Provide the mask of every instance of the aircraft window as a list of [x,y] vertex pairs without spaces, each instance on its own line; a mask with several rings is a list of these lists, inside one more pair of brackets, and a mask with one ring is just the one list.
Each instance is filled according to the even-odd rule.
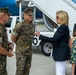
[[12,18],[10,18],[8,23],[5,24],[5,27],[11,27]]

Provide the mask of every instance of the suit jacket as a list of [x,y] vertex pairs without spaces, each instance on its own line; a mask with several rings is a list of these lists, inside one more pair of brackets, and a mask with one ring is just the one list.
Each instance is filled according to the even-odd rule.
[[65,61],[70,59],[70,53],[69,40],[69,30],[68,26],[64,25],[60,25],[60,26],[56,32],[53,37],[48,37],[41,35],[40,35],[39,39],[52,43],[53,47],[53,57],[55,61]]

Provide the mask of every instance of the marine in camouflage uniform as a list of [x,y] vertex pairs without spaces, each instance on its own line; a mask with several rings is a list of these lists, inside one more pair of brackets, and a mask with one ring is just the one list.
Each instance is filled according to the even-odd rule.
[[15,26],[14,30],[13,28],[12,36],[13,34],[16,38],[17,36],[16,45],[16,67],[17,65],[16,75],[29,75],[29,71],[31,66],[32,52],[32,43],[34,35],[35,28],[33,23],[30,23],[30,25],[27,24],[25,20],[24,20],[20,22]]
[[[8,8],[0,8],[0,50],[2,50],[3,54],[0,53],[0,75],[7,75],[7,71],[6,71],[6,57],[7,57],[5,53],[7,52],[9,53],[8,51],[9,50],[9,42],[8,42],[7,31],[6,28],[4,26],[6,22],[9,20],[9,16],[10,14],[8,13]],[[7,20],[5,21],[5,19],[4,19],[6,17]],[[3,17],[4,14],[5,16]],[[5,15],[6,13],[7,15]],[[8,15],[8,16],[7,15]],[[2,16],[2,17],[1,16]],[[7,16],[7,17],[6,16]],[[3,17],[3,18],[2,17]]]
[[[0,23],[0,42],[2,45],[2,47],[6,49],[7,51],[8,49],[8,42],[6,30],[4,26]],[[6,55],[4,55],[0,54],[0,75],[7,75],[6,72],[7,74],[6,69]]]

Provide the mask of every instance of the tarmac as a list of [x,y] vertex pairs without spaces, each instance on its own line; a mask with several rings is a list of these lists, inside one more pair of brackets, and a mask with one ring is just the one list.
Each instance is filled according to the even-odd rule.
[[[31,67],[30,70],[30,75],[56,75],[55,70],[55,62],[52,57],[48,57],[42,54],[41,51],[36,49],[37,50],[33,50],[32,61]],[[10,58],[8,56],[7,61],[7,69],[8,75],[15,75],[16,69],[16,64],[15,53],[14,56]],[[67,67],[66,72],[68,75],[71,75],[71,63],[70,65],[68,61],[67,63]]]

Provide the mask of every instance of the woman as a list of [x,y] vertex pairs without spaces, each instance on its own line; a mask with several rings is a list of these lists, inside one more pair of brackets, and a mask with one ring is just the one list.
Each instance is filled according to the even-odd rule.
[[67,12],[65,11],[58,11],[56,14],[56,21],[58,25],[58,28],[53,37],[47,37],[40,34],[40,32],[37,32],[34,34],[38,36],[40,40],[44,40],[48,42],[52,43],[53,47],[53,58],[56,62],[56,75],[65,75],[66,67],[66,63],[67,65],[66,61],[70,59],[70,54],[69,41],[69,32],[68,23],[69,17]]
[[73,36],[70,41],[71,54],[70,60],[70,64],[72,64],[72,69],[71,67],[72,71],[72,75],[74,75],[74,73],[76,65],[76,25],[75,23],[73,30]]

